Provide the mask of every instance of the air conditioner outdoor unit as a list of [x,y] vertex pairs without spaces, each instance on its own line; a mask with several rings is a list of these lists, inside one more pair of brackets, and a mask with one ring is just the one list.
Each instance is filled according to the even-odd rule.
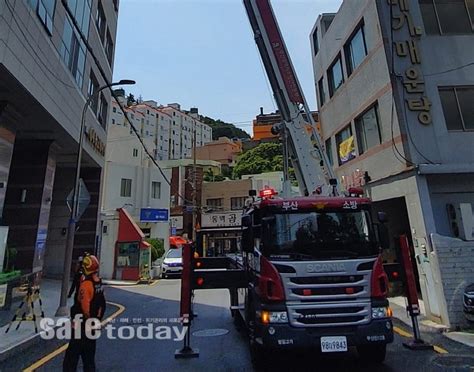
[[448,217],[453,235],[458,238],[465,240],[474,240],[474,222],[472,205],[469,203],[456,203],[452,204],[447,204]]

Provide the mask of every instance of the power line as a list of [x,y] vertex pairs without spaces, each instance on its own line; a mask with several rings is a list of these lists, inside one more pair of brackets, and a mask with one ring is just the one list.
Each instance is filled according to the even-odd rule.
[[427,74],[422,74],[426,77],[429,77],[439,75],[446,73],[456,71],[465,68],[465,67],[474,66],[474,62],[471,62],[460,66],[448,69],[443,71]]
[[[171,187],[171,181],[167,177],[164,172],[155,159],[150,153],[148,149],[144,143],[136,128],[133,124],[123,106],[120,102],[117,96],[111,86],[108,86],[112,96],[116,102],[119,107],[125,118],[129,124],[144,150],[146,154],[158,169],[163,178],[167,184]],[[62,0],[61,2],[67,13],[73,23],[74,27],[79,34],[81,38],[84,43],[101,75],[106,84],[110,84],[105,73],[96,56],[86,37],[84,36],[71,11],[68,7],[66,0]],[[177,192],[178,197],[180,197],[184,201],[188,203],[193,203],[180,194]]]

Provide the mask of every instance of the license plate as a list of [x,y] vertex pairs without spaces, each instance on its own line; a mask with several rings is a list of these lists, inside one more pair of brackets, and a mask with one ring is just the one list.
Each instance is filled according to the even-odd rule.
[[332,336],[330,337],[321,337],[321,351],[324,352],[344,352],[348,350],[347,345],[347,340],[346,336]]

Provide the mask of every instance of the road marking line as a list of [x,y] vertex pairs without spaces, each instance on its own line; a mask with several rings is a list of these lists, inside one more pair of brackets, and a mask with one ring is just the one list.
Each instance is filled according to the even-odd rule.
[[442,354],[447,354],[448,352],[448,351],[441,347],[436,345],[433,346],[433,347],[436,352]]
[[402,336],[403,337],[411,338],[413,336],[408,332],[398,327],[394,326],[393,329],[394,332]]
[[[40,359],[30,366],[24,369],[23,372],[32,372],[34,371],[48,362],[66,350],[69,344],[68,342],[57,349]],[[103,326],[108,323],[114,319],[119,315],[125,311],[125,307],[123,305],[116,303],[107,301],[107,305],[108,304],[118,307],[120,309],[117,310],[107,318],[101,322],[102,327]]]
[[[393,329],[393,331],[403,337],[410,338],[414,337],[413,336],[413,335],[406,331],[398,327],[394,326]],[[433,345],[433,349],[438,353],[443,354],[445,354],[450,353],[447,350],[439,346],[435,345]]]

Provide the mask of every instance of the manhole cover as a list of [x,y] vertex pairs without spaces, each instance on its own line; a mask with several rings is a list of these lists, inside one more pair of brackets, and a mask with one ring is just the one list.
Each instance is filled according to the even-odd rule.
[[206,330],[201,330],[193,332],[193,335],[197,337],[208,337],[221,336],[227,334],[229,331],[226,329],[204,329]]
[[466,368],[470,367],[474,367],[474,357],[472,356],[463,356],[448,355],[444,356],[441,356],[434,358],[433,362],[437,365],[443,367],[457,368],[461,367]]

